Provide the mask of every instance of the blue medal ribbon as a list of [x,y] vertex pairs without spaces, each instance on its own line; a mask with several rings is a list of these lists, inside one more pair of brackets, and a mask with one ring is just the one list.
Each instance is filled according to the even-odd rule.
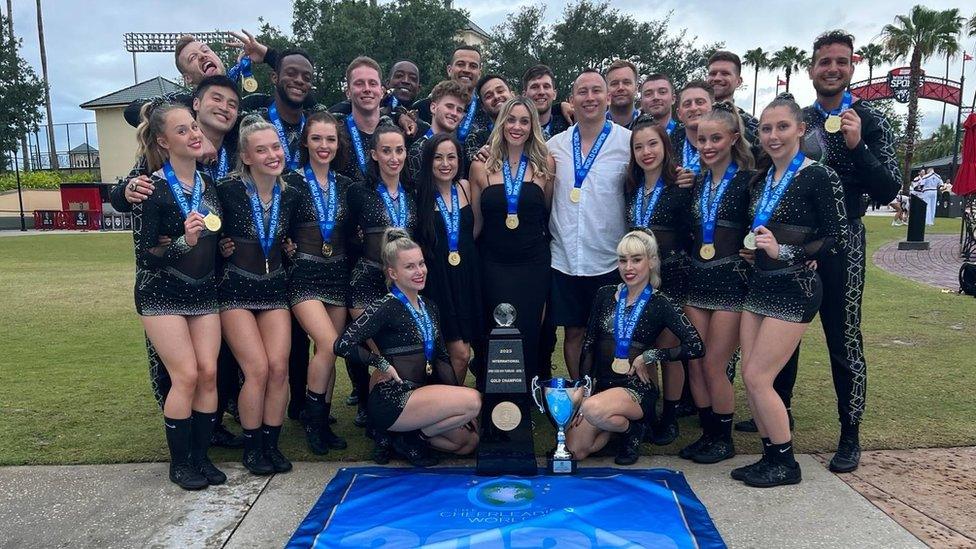
[[580,189],[594,162],[599,152],[610,133],[612,126],[612,122],[606,121],[599,135],[594,143],[585,160],[582,159],[580,134],[578,124],[574,127],[572,139],[575,183],[573,188]]
[[351,114],[346,117],[346,124],[358,165],[362,174],[367,174],[367,161],[365,148],[361,134]]
[[407,224],[408,211],[405,193],[401,185],[398,182],[398,195],[396,206],[386,187],[383,183],[378,183],[376,189],[383,201],[392,227],[405,228]]
[[512,215],[517,214],[520,193],[523,183],[528,161],[526,156],[522,154],[516,174],[514,178],[512,176],[509,162],[506,160],[502,162],[502,172],[505,189],[507,208],[507,214]]
[[636,194],[633,209],[633,216],[636,226],[646,228],[650,227],[651,220],[657,203],[662,193],[665,186],[665,182],[663,176],[658,179],[653,190],[650,198],[645,206],[644,202],[645,198],[645,184],[643,174],[641,177],[641,184],[636,190]]
[[712,175],[711,170],[706,171],[702,187],[703,187],[699,201],[699,206],[702,218],[702,240],[703,244],[713,244],[718,211],[721,200],[726,191],[729,184],[734,177],[738,170],[738,165],[733,160],[727,168],[719,185],[715,192],[714,198],[711,197],[711,189]]
[[215,182],[226,177],[229,171],[229,162],[226,147],[222,145],[218,152],[216,165],[208,168],[208,170],[214,182]]
[[399,101],[395,94],[391,94],[389,104],[391,110],[395,110],[397,109],[399,105]]
[[764,189],[757,207],[751,230],[755,231],[757,227],[766,225],[770,219],[776,207],[805,159],[803,152],[797,152],[778,184],[774,186],[775,166],[770,166],[766,179]]
[[246,183],[251,206],[252,219],[254,223],[256,233],[266,261],[267,262],[270,258],[272,248],[279,223],[279,215],[281,199],[281,188],[276,180],[273,190],[271,208],[267,227],[265,224],[263,214],[263,209],[258,191],[255,185],[250,182]]
[[431,128],[429,128],[425,134],[425,138],[429,138],[428,139],[434,135],[434,133],[431,126]]
[[686,137],[683,148],[683,158],[682,167],[691,170],[695,175],[699,175],[701,171],[700,164],[700,153],[691,143]]
[[[226,71],[226,76],[233,81],[236,82],[243,76],[252,76],[250,68],[251,64],[251,60],[248,56],[244,56],[238,63]],[[245,62],[247,72],[245,72]]]
[[[638,109],[634,109],[632,113],[631,123],[639,117],[641,113]],[[611,112],[608,110],[605,115],[606,120],[610,121],[614,120],[612,118]]]
[[170,189],[183,215],[184,219],[188,217],[191,212],[198,210],[202,201],[203,183],[199,173],[195,172],[194,181],[191,197],[191,203],[187,202],[182,186],[168,160],[163,164],[163,171],[167,180]]
[[[288,169],[295,170],[299,169],[299,149],[301,148],[296,146],[294,151],[291,150],[287,136],[284,127],[277,110],[276,103],[272,102],[268,110],[268,116],[272,124],[276,130],[280,141],[285,152],[286,164]],[[304,114],[302,114],[299,124],[299,132],[304,128],[305,120]]]
[[435,197],[439,211],[444,221],[447,233],[449,252],[458,252],[460,224],[460,212],[458,192],[455,184],[451,184],[451,202],[452,208],[449,212],[446,204],[440,193],[436,193]]
[[332,233],[336,224],[337,206],[337,200],[336,177],[334,171],[328,170],[328,196],[327,200],[310,165],[305,165],[304,170],[307,184],[309,188],[316,211],[319,228],[324,243],[330,243]]
[[553,124],[553,120],[552,115],[550,115],[550,119],[548,123],[542,127],[544,134],[545,135],[547,139],[552,137],[551,131],[552,131]]
[[666,132],[669,137],[670,137],[677,125],[676,121],[672,118],[671,118],[668,123],[666,128]]
[[614,335],[615,343],[614,358],[627,360],[629,356],[629,349],[636,326],[643,310],[654,292],[653,287],[648,283],[635,302],[629,315],[626,314],[626,304],[629,290],[625,284],[620,290],[616,308],[614,326]]
[[413,307],[406,295],[393,283],[390,290],[393,295],[399,300],[410,313],[424,341],[424,350],[425,358],[428,363],[434,358],[434,327],[432,319],[427,310],[423,298],[418,296],[419,311]]
[[845,91],[843,97],[841,104],[838,108],[828,112],[824,109],[818,101],[813,104],[816,109],[825,119],[830,116],[834,115],[838,116],[850,108],[853,102],[853,96],[849,91]]
[[470,132],[472,125],[478,106],[478,95],[473,93],[467,109],[465,116],[457,130],[457,135],[460,142],[463,143]]

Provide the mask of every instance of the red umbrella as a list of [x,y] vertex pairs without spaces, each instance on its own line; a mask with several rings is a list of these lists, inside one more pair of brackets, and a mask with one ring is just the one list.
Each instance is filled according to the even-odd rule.
[[962,157],[960,165],[957,170],[955,179],[952,183],[953,193],[961,196],[976,192],[976,113],[971,113],[967,118],[963,125],[965,132],[962,149]]

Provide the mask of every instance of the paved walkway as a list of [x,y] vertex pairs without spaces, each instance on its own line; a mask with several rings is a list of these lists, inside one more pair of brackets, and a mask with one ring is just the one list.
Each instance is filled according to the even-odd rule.
[[[84,466],[0,467],[0,516],[4,517],[0,547],[247,547],[283,547],[340,466],[357,466],[363,463],[297,463],[292,473],[261,478],[247,474],[239,464],[222,464],[229,477],[228,484],[198,492],[184,492],[167,481],[167,463]],[[741,456],[719,465],[691,465],[675,457],[643,457],[635,467],[683,469],[690,485],[705,505],[729,547],[807,547],[912,548],[925,546],[915,537],[824,467],[811,455],[798,456],[805,480],[799,485],[769,489],[752,489],[728,478],[730,468],[752,462],[757,456]],[[613,466],[611,457],[586,461],[586,466]],[[471,461],[452,464],[471,466]]]
[[962,261],[959,256],[959,234],[933,234],[926,237],[930,244],[930,250],[897,250],[898,241],[888,243],[880,247],[873,256],[874,264],[887,271],[921,283],[945,289],[958,290],[958,273]]

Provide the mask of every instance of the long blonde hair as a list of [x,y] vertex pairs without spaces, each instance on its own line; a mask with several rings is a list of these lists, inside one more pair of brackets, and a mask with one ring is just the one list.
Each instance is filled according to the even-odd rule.
[[381,255],[387,287],[391,287],[392,281],[389,276],[389,270],[396,268],[398,257],[401,252],[409,250],[416,249],[420,247],[415,241],[411,239],[408,232],[404,228],[390,227],[384,231],[382,242]]
[[136,131],[138,146],[137,157],[144,157],[149,174],[161,169],[169,155],[158,143],[157,139],[165,133],[165,120],[168,113],[177,109],[183,109],[189,112],[189,108],[182,104],[166,101],[150,101],[142,106],[140,110],[140,122]]
[[627,233],[619,242],[617,246],[616,251],[619,256],[640,255],[644,255],[648,258],[650,270],[649,283],[653,288],[657,289],[661,286],[660,265],[660,261],[658,253],[658,245],[656,239],[650,231],[642,230],[638,229]]
[[520,105],[526,108],[531,118],[531,133],[525,142],[524,153],[535,174],[546,179],[551,178],[553,174],[549,171],[548,158],[549,154],[547,146],[543,138],[537,110],[533,102],[526,98],[520,96],[507,101],[502,107],[496,119],[495,125],[488,142],[489,150],[489,158],[486,164],[487,172],[492,173],[500,172],[502,168],[502,162],[508,162],[508,151],[503,129],[505,121],[514,107]]
[[[249,181],[253,181],[251,174],[250,167],[243,162],[243,154],[247,149],[251,136],[259,131],[270,130],[277,134],[276,128],[261,116],[256,114],[252,114],[247,116],[241,121],[239,129],[238,156],[236,163],[235,170],[237,174],[242,180]],[[279,175],[277,181],[283,191],[287,186],[284,178]]]

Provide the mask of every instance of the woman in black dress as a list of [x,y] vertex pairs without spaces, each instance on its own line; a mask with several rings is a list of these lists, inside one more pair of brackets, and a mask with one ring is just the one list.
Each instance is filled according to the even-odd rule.
[[[628,225],[633,228],[644,228],[652,231],[657,241],[662,281],[660,291],[678,306],[683,305],[687,297],[688,249],[690,238],[691,189],[677,185],[677,171],[673,160],[674,156],[667,133],[650,116],[642,116],[634,124],[631,137],[631,158],[628,170],[629,176],[625,184],[626,196],[626,213]],[[685,380],[685,368],[681,362],[668,362],[663,365],[663,414],[654,430],[654,444],[669,445],[678,435],[677,410]],[[672,333],[665,331],[656,345],[671,348],[679,343]]]
[[470,454],[478,444],[477,430],[473,422],[480,410],[481,396],[477,390],[459,386],[439,326],[439,316],[437,306],[419,295],[425,286],[427,270],[421,249],[403,229],[389,228],[383,235],[382,257],[390,292],[373,302],[345,331],[335,345],[336,354],[352,360],[363,368],[373,368],[368,399],[369,416],[375,431],[398,433],[392,445],[414,465],[425,466],[436,462],[426,452],[427,446],[460,455]]
[[[196,163],[203,155],[203,136],[189,109],[180,104],[147,103],[142,110],[142,122],[137,130],[140,152],[145,158],[156,191],[147,199],[133,206],[133,233],[136,261],[135,304],[148,338],[156,350],[172,382],[163,405],[165,431],[171,459],[169,475],[171,481],[185,489],[192,490],[226,482],[226,476],[211,463],[207,454],[217,409],[216,364],[221,329],[214,276],[217,239],[222,211],[210,177],[197,171]],[[160,246],[159,237],[169,237],[169,244]]]
[[225,214],[224,235],[231,239],[230,253],[224,263],[223,275],[218,284],[224,337],[244,373],[244,382],[237,402],[245,444],[243,464],[252,473],[260,475],[289,471],[292,465],[277,447],[288,397],[288,360],[291,342],[291,316],[288,305],[288,288],[281,244],[288,233],[298,195],[281,177],[285,164],[285,154],[275,128],[258,115],[247,116],[241,125],[238,166],[235,175],[221,182],[217,190]]
[[[334,343],[345,326],[347,312],[345,307],[349,276],[346,245],[351,226],[346,196],[353,181],[337,172],[336,165],[344,150],[340,143],[337,120],[328,112],[319,112],[309,116],[303,129],[300,145],[301,169],[284,177],[299,197],[290,226],[290,236],[297,248],[292,258],[288,279],[289,301],[296,318],[314,342],[314,353],[309,362],[302,420],[309,449],[317,455],[327,454],[329,448],[344,449],[347,443],[332,431],[329,421],[335,377]],[[301,398],[296,393],[291,399]]]
[[538,365],[538,344],[551,276],[551,260],[547,232],[555,164],[547,149],[534,104],[526,98],[520,97],[507,101],[496,119],[502,122],[496,125],[488,141],[489,157],[486,162],[474,161],[470,171],[475,203],[480,203],[483,230],[480,236],[486,330],[494,326],[491,316],[496,306],[502,303],[511,303],[517,311],[515,326],[521,332],[527,382],[537,375],[544,379],[550,377],[550,372],[540,372]]
[[689,380],[696,407],[704,411],[701,437],[680,454],[699,463],[714,463],[733,457],[735,452],[732,440],[732,421],[735,404],[733,387],[727,372],[729,362],[739,345],[739,320],[751,268],[739,255],[743,238],[748,231],[749,183],[754,175],[754,162],[743,124],[733,104],[722,102],[713,106],[713,110],[700,119],[697,131],[697,146],[700,151],[703,173],[696,181],[693,204],[694,240],[691,253],[688,300],[684,310],[704,339],[708,352],[705,358],[690,361]]
[[[567,446],[577,459],[582,459],[604,447],[613,432],[626,433],[615,461],[618,465],[628,465],[637,462],[647,417],[653,417],[658,390],[656,384],[656,362],[698,358],[704,354],[704,348],[698,333],[681,310],[662,293],[655,291],[661,285],[660,268],[655,238],[648,231],[638,230],[624,235],[617,247],[619,272],[625,283],[615,286],[605,286],[598,290],[590,315],[580,362],[580,374],[594,377],[594,394],[583,401],[578,417],[567,434]],[[675,335],[678,343],[671,347],[660,347],[657,343],[665,328]]]
[[417,242],[421,245],[427,260],[428,278],[423,294],[437,305],[440,312],[440,324],[455,373],[460,383],[464,383],[470,358],[470,343],[483,336],[483,314],[480,276],[481,265],[475,243],[480,225],[480,210],[468,181],[459,177],[461,146],[450,134],[442,133],[433,136],[426,141],[422,150],[421,167],[416,181],[418,210]]
[[843,245],[842,236],[848,231],[843,189],[837,174],[830,168],[804,157],[800,149],[805,127],[802,110],[790,97],[781,97],[770,103],[760,117],[759,137],[764,150],[772,160],[772,165],[759,170],[753,184],[750,231],[743,240],[743,255],[754,262],[754,272],[743,305],[740,327],[743,366],[742,371],[751,410],[764,444],[764,457],[755,464],[733,470],[731,475],[751,486],[766,487],[801,482],[801,472],[793,454],[792,438],[786,408],[773,386],[773,381],[796,348],[804,332],[818,311],[822,296],[821,280],[809,262]]

